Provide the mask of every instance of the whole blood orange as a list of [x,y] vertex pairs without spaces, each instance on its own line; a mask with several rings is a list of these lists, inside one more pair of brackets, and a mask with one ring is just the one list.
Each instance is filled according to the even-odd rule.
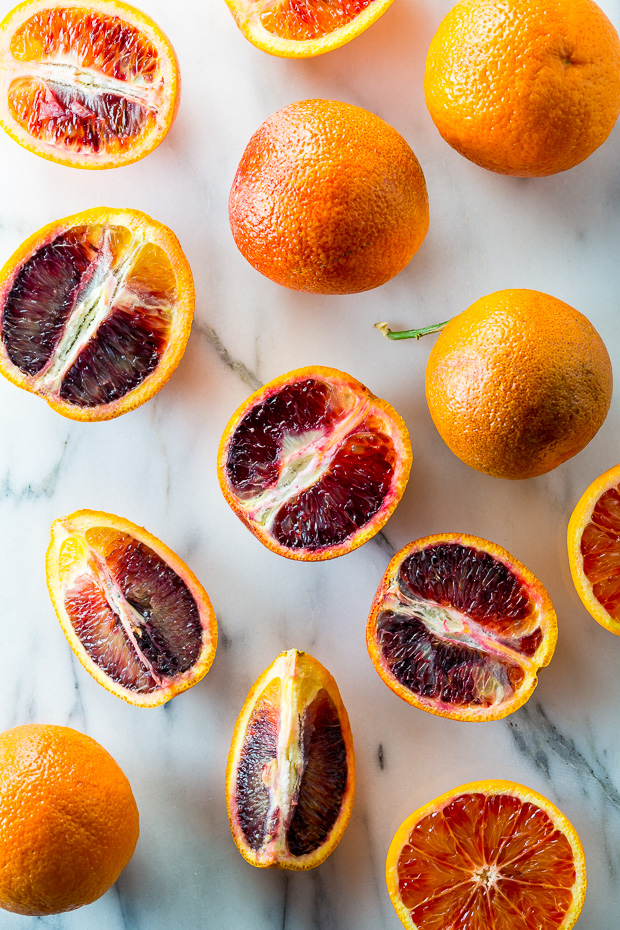
[[559,299],[533,290],[516,289],[499,291],[480,299],[445,325],[430,354],[426,371],[426,395],[430,412],[438,431],[451,450],[469,466],[499,478],[520,479],[541,475],[552,470],[582,450],[596,433],[604,421],[610,405],[613,385],[611,362],[602,339],[586,317]]
[[551,661],[557,638],[557,619],[549,596],[539,580],[508,552],[495,544],[470,535],[452,533],[430,536],[411,543],[393,556],[376,594],[367,623],[367,647],[374,666],[388,687],[403,700],[430,713],[465,721],[488,721],[505,717],[523,705],[536,687],[538,669]]
[[58,413],[75,420],[106,420],[120,415],[149,400],[167,382],[182,357],[189,336],[194,310],[194,288],[191,270],[174,232],[137,210],[96,208],[53,222],[26,240],[0,270],[0,372],[12,383],[45,399]]
[[129,782],[117,764],[100,745],[88,736],[66,727],[31,724],[17,727],[0,734],[0,907],[22,915],[41,916],[72,910],[93,902],[109,889],[132,857],[139,836],[139,815]]
[[315,56],[342,46],[361,33],[379,18],[394,0],[274,0],[226,0],[238,26],[253,45],[271,54],[289,58],[305,58]]
[[292,559],[312,561],[334,558],[359,547],[379,531],[397,506],[407,484],[412,456],[407,428],[395,410],[347,373],[321,366],[310,366],[280,376],[250,396],[234,414],[224,432],[218,454],[218,476],[224,496],[237,515],[263,544],[274,552]]
[[143,707],[160,705],[200,681],[211,667],[217,644],[216,619],[207,593],[187,566],[166,546],[146,530],[123,518],[96,511],[82,510],[53,522],[46,563],[49,592],[60,623],[71,647],[86,670],[109,691],[128,702]]
[[254,866],[299,870],[311,869],[324,861],[340,841],[350,818],[355,786],[354,750],[348,716],[333,677],[315,658],[297,650],[290,650],[278,656],[253,685],[235,726],[228,762],[226,781],[227,806],[233,839],[244,858]]
[[601,625],[615,634],[620,635],[620,464],[603,474],[588,487],[577,504],[570,519],[568,529],[568,551],[571,574],[577,591],[586,609]]
[[427,234],[429,219],[425,179],[416,157],[400,133],[377,116],[359,107],[330,100],[305,100],[290,105],[272,115],[255,133],[242,156],[230,193],[229,210],[232,233],[238,248],[253,267],[274,281],[289,288],[323,294],[349,294],[371,289],[387,282],[408,264]]
[[180,81],[175,53],[167,38],[149,17],[120,0],[27,0],[14,8],[0,24],[0,124],[18,143],[38,155],[61,164],[81,168],[107,168],[130,164],[151,152],[165,138],[178,108]]
[[572,824],[551,802],[530,788],[509,781],[489,780],[470,783],[448,792],[414,812],[400,826],[389,848],[386,866],[388,892],[402,924],[408,930],[550,930],[571,930],[580,915],[586,893],[586,869],[583,847]]
[[485,168],[508,175],[525,177],[549,175],[572,168],[593,153],[607,139],[620,113],[620,41],[613,25],[593,0],[460,0],[446,16],[429,46],[424,83],[426,101],[432,119],[444,139],[461,154]]

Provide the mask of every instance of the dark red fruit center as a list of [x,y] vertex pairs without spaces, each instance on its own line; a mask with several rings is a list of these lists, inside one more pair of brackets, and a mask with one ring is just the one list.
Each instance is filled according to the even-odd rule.
[[243,748],[241,752],[236,779],[236,794],[240,825],[247,843],[251,849],[257,850],[264,844],[265,839],[275,834],[279,826],[279,809],[268,822],[270,794],[263,778],[264,770],[277,759],[278,727],[277,716],[272,705],[261,702],[254,710],[250,719]]

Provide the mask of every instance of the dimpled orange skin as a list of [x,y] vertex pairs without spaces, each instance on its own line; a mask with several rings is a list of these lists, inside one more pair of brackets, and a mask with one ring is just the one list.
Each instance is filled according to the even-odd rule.
[[426,394],[431,416],[444,441],[461,460],[477,470],[498,477],[514,479],[530,478],[546,473],[581,451],[601,427],[610,406],[613,383],[610,358],[598,333],[584,315],[558,299],[534,290],[501,290],[480,299],[445,326],[429,356],[426,372]]
[[90,737],[66,727],[29,724],[0,733],[0,907],[16,913],[33,916],[61,913],[93,902],[108,890],[132,857],[139,835],[139,815],[128,780],[112,757]]
[[277,283],[293,289],[322,294],[346,294],[364,291],[384,284],[402,270],[418,250],[428,230],[429,219],[426,183],[416,156],[401,135],[379,117],[359,107],[330,100],[305,100],[290,105],[271,116],[254,134],[243,155],[232,186],[229,203],[231,229],[238,248],[254,268]]
[[612,23],[592,0],[462,0],[445,17],[432,41],[427,56],[424,85],[426,101],[432,119],[443,138],[462,155],[488,170],[523,177],[544,176],[570,169],[591,155],[607,139],[620,113],[620,40]]

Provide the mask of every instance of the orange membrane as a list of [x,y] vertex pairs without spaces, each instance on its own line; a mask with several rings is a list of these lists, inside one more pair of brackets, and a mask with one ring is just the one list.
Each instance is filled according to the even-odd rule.
[[588,580],[592,585],[593,594],[613,619],[620,620],[620,488],[616,487],[608,490],[601,495],[584,530],[581,540],[581,553],[583,557],[583,570]]
[[83,9],[54,9],[42,11],[29,18],[15,34],[11,43],[12,65],[16,73],[9,87],[8,100],[13,117],[32,137],[79,152],[97,152],[104,148],[110,154],[122,153],[131,147],[136,138],[153,128],[163,92],[159,56],[156,48],[140,30],[116,17]]
[[400,896],[418,930],[443,930],[447,927],[457,927],[463,930],[536,930],[560,927],[573,901],[572,889],[576,876],[571,845],[545,812],[535,805],[510,795],[463,794],[455,798],[442,809],[428,815],[416,824],[401,852],[397,866]]
[[303,41],[319,38],[347,25],[376,0],[274,0],[258,0],[257,7],[261,23],[268,32],[281,38]]

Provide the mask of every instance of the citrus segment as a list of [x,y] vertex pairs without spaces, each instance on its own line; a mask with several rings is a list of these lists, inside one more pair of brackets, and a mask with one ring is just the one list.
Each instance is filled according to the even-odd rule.
[[172,231],[139,211],[99,208],[68,217],[44,227],[21,246],[0,271],[0,370],[11,382],[42,397],[62,415],[79,420],[98,420],[114,418],[151,398],[168,379],[180,360],[188,338],[194,309],[194,294],[191,270]]
[[312,366],[283,375],[253,394],[235,413],[224,432],[218,455],[218,473],[221,487],[228,503],[259,540],[278,554],[294,559],[317,560],[339,556],[363,544],[383,526],[401,498],[411,466],[410,442],[404,423],[387,402],[379,399],[353,377],[331,368]]
[[271,54],[291,58],[305,58],[321,54],[344,45],[362,32],[380,17],[394,0],[226,0],[238,26],[249,41],[259,48]]
[[324,860],[340,841],[350,817],[355,781],[353,746],[348,717],[334,679],[318,661],[303,652],[292,650],[280,655],[260,677],[251,690],[236,724],[230,751],[226,780],[227,805],[232,834],[238,849],[247,861],[256,866],[303,870],[312,868]]
[[175,54],[168,40],[150,18],[119,0],[28,0],[10,12],[0,25],[0,123],[17,142],[39,155],[62,164],[85,168],[106,168],[129,164],[149,153],[160,143],[172,123],[178,104],[178,70]]
[[141,706],[157,706],[193,685],[207,673],[214,656],[217,637],[216,621],[208,596],[193,574],[175,554],[145,530],[114,515],[84,510],[54,522],[47,558],[48,586],[59,620],[72,648],[84,666],[104,687],[131,703]]
[[568,550],[571,573],[577,591],[585,607],[600,624],[620,636],[620,464],[607,471],[589,486],[580,499],[570,519],[568,529]]
[[40,916],[65,912],[92,903],[110,888],[133,855],[139,832],[139,815],[129,782],[113,758],[90,737],[66,727],[32,724],[17,727],[0,734],[0,907],[17,914]]
[[557,637],[557,619],[547,592],[531,572],[499,546],[476,537],[459,534],[438,534],[411,543],[393,557],[375,596],[367,624],[367,645],[374,667],[391,690],[407,702],[435,714],[462,720],[496,720],[516,710],[528,699],[536,685],[538,669],[551,661]]
[[414,812],[399,828],[389,849],[386,870],[388,891],[402,924],[409,930],[443,930],[447,927],[473,930],[566,930],[573,927],[582,908],[586,887],[585,860],[582,847],[574,828],[557,808],[533,790],[511,782],[491,780],[471,783],[447,793]]

